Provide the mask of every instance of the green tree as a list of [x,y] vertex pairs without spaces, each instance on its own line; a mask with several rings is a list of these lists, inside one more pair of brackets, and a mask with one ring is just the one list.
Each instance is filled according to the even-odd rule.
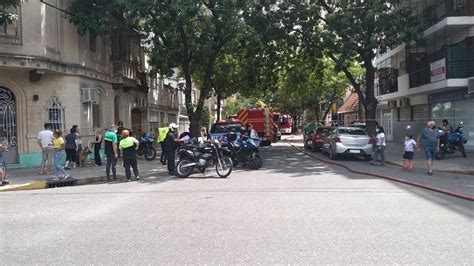
[[[246,0],[210,0],[206,1],[184,0],[163,1],[155,0],[142,0],[138,1],[124,0],[75,0],[69,11],[73,14],[69,19],[78,26],[80,34],[91,30],[103,35],[111,32],[109,17],[117,17],[143,32],[150,33],[148,37],[148,52],[151,58],[150,63],[160,74],[170,75],[172,69],[178,67],[185,81],[184,91],[187,111],[191,126],[192,133],[197,133],[202,120],[204,102],[211,94],[212,78],[217,60],[222,51],[240,34],[245,31],[240,30],[245,26],[244,14],[248,12],[260,12],[259,7],[254,5],[254,1]],[[201,92],[196,107],[191,102],[191,89],[193,85],[197,85]]]
[[[321,24],[324,29],[324,46],[328,55],[336,64],[338,69],[342,71],[351,83],[365,110],[365,116],[368,128],[371,133],[375,132],[376,109],[378,102],[375,96],[374,82],[376,69],[374,63],[377,51],[384,51],[388,48],[394,47],[404,42],[408,44],[421,38],[422,30],[420,21],[409,8],[397,8],[397,0],[346,1],[318,0],[326,15],[320,16]],[[358,76],[359,73],[352,71],[350,67],[354,59],[364,67],[365,72],[363,77]]]
[[0,0],[0,25],[3,25],[11,23],[14,19],[16,19],[15,15],[10,12],[9,11],[10,8],[16,7],[20,5],[21,1],[19,0]]

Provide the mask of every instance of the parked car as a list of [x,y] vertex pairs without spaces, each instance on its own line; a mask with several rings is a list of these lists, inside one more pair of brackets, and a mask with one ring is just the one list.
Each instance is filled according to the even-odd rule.
[[354,127],[338,127],[340,128],[335,128],[330,131],[329,135],[325,138],[322,150],[329,155],[330,159],[336,159],[341,155],[347,156],[362,157],[366,160],[371,160],[372,154],[372,147],[374,140],[367,134],[366,130],[360,128]]
[[330,127],[318,127],[313,130],[313,132],[311,142],[311,147],[313,152],[319,151],[322,149],[324,142],[324,140],[329,133],[332,128]]
[[306,125],[304,128],[303,135],[304,143],[304,147],[310,149],[308,148],[312,148],[312,142],[314,131],[315,128],[319,127],[323,127],[324,126],[320,123],[316,122],[312,122],[307,124]]

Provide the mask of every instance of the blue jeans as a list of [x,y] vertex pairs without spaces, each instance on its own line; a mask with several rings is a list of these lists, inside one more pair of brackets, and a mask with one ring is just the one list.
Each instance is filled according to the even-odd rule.
[[66,173],[63,166],[61,165],[64,155],[64,154],[63,150],[58,150],[60,151],[55,151],[54,162],[55,172],[55,176],[59,176],[59,173],[62,173],[62,175],[66,175]]
[[380,154],[380,160],[381,164],[384,164],[385,162],[385,156],[384,154],[385,146],[377,146],[375,150],[374,159],[374,161],[379,161],[378,158]]

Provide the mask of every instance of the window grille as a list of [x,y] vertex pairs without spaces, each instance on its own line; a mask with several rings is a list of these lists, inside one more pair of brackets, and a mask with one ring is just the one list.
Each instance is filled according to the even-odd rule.
[[64,108],[58,97],[55,95],[53,95],[48,102],[46,109],[46,123],[50,123],[52,129],[55,130],[63,130],[66,128],[65,125],[65,113]]

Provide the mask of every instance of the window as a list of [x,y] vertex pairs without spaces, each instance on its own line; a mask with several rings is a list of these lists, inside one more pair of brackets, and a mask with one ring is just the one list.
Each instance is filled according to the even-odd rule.
[[356,135],[363,136],[367,135],[365,130],[359,129],[352,129],[349,128],[345,129],[338,129],[338,133],[341,135]]
[[65,125],[65,115],[64,108],[58,97],[55,95],[53,95],[48,102],[46,109],[45,108],[46,114],[46,123],[50,123],[53,130],[63,130],[66,128]]
[[6,24],[0,24],[0,34],[6,34]]
[[89,32],[89,43],[90,51],[95,52],[96,52],[97,46],[96,48],[97,40],[97,34],[92,32]]

